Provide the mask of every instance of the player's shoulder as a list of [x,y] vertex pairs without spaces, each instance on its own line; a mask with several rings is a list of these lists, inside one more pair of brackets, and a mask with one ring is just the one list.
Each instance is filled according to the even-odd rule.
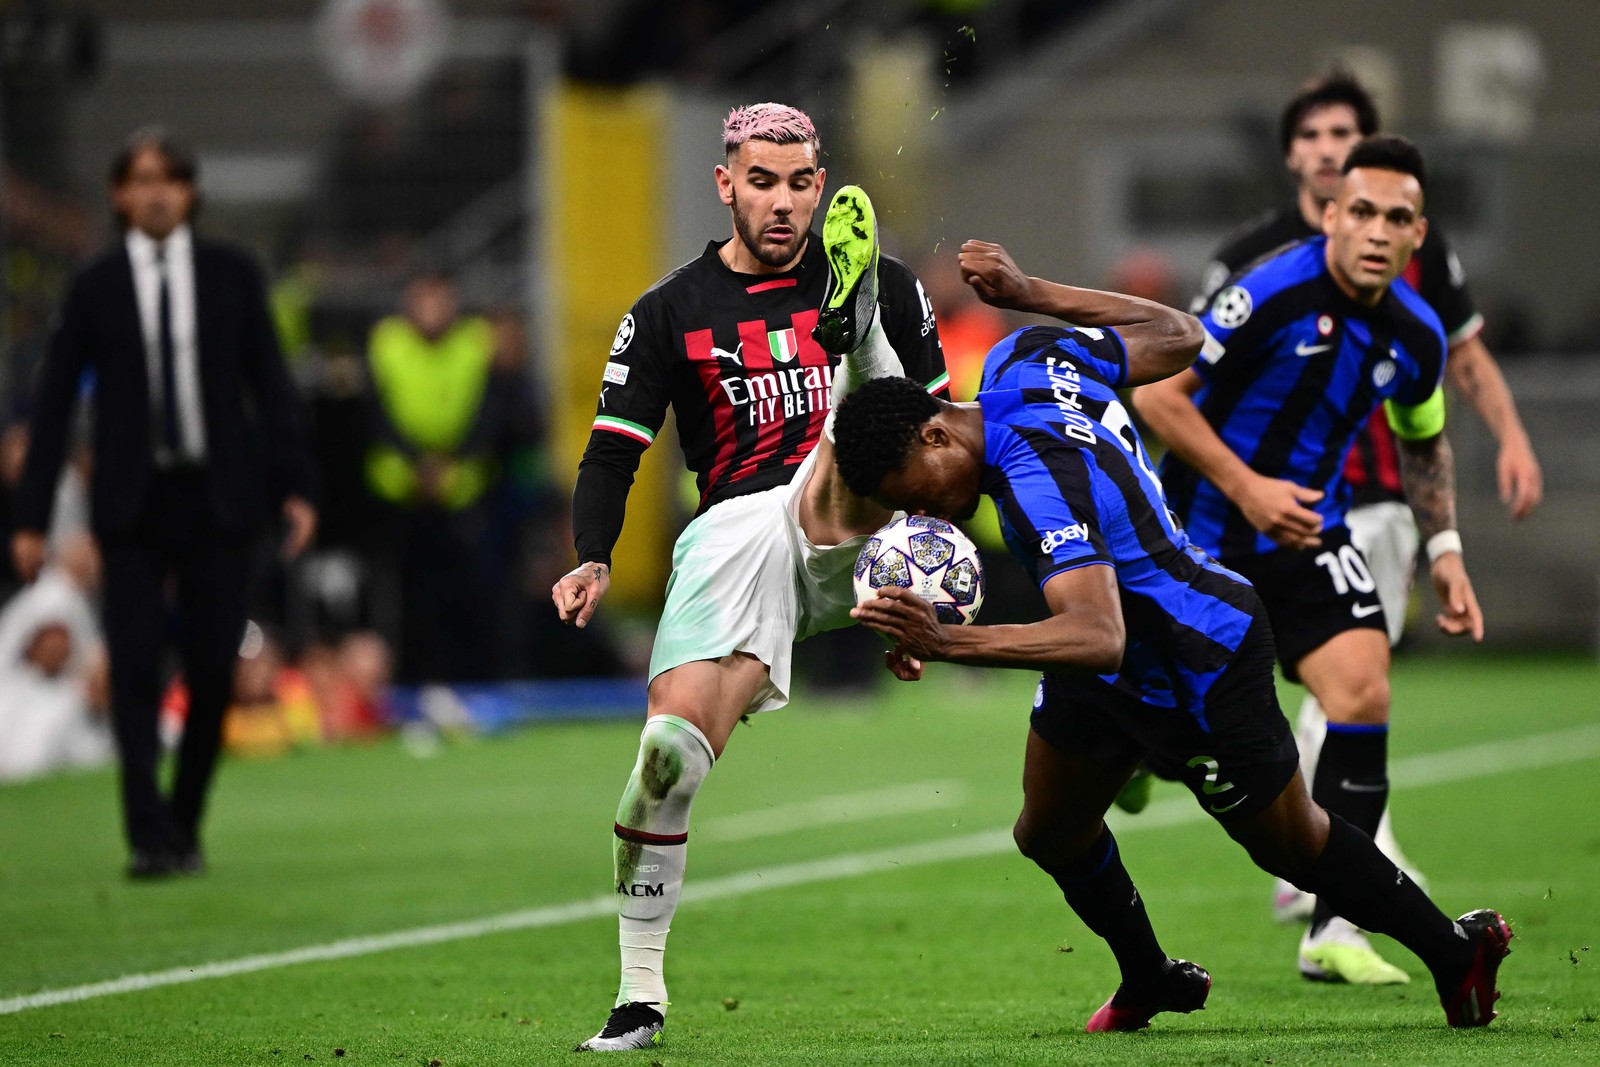
[[881,254],[879,265],[879,273],[880,289],[891,286],[915,288],[919,283],[919,279],[912,267],[901,259],[887,254]]
[[236,242],[196,236],[193,243],[193,256],[197,271],[223,272],[237,282],[253,286],[264,285],[264,275],[258,258],[253,250],[242,244]]
[[101,284],[115,272],[127,272],[130,268],[129,255],[125,241],[119,236],[116,240],[107,245],[92,257],[77,267],[72,278],[75,284],[92,287]]
[[1076,380],[1081,377],[1110,388],[1114,374],[1112,355],[1121,356],[1120,341],[1113,341],[1116,350],[1105,350],[1106,337],[1115,335],[1112,330],[1051,324],[1024,327],[1012,333],[992,347],[986,359],[983,377],[984,388],[1025,385],[1025,378],[1046,379],[1053,373],[1068,379],[1073,391],[1080,391],[1083,385]]
[[1467,280],[1465,272],[1446,230],[1430,217],[1425,242],[1413,253],[1419,262],[1424,288],[1435,282],[1445,282],[1450,289],[1460,289],[1466,285]]
[[1445,331],[1438,313],[1418,291],[1403,278],[1396,278],[1390,287],[1386,304],[1391,313],[1395,330],[1407,347],[1418,352],[1420,346],[1437,346],[1441,351],[1445,346]]
[[717,267],[722,266],[718,254],[719,242],[713,241],[698,255],[672,269],[645,290],[635,301],[635,310],[645,307],[654,307],[669,303],[689,293],[697,293],[714,274]]
[[1213,259],[1222,263],[1231,271],[1238,271],[1285,245],[1307,236],[1302,226],[1294,225],[1299,221],[1298,209],[1281,209],[1262,213],[1228,237],[1218,249]]

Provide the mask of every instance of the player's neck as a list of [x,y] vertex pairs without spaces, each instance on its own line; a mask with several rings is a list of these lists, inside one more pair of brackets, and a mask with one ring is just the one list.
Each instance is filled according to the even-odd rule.
[[1315,231],[1321,232],[1325,201],[1316,198],[1307,186],[1301,186],[1297,194],[1296,205],[1302,218],[1306,225]]
[[1324,260],[1327,271],[1341,292],[1358,304],[1369,308],[1377,306],[1387,291],[1388,285],[1375,289],[1365,289],[1357,287],[1340,269],[1333,258],[1331,241],[1324,249]]
[[754,256],[741,238],[736,234],[722,245],[718,253],[720,260],[731,270],[742,274],[763,275],[780,274],[795,268],[805,253],[809,237],[801,241],[797,252],[793,258],[780,266],[775,266],[765,263]]
[[945,410],[953,430],[957,436],[980,461],[986,458],[986,436],[984,419],[981,404],[976,401],[951,403]]

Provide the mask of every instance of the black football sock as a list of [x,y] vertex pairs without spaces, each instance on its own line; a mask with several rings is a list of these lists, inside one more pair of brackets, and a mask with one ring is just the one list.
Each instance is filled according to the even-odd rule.
[[1427,965],[1442,990],[1458,981],[1473,959],[1474,945],[1407,875],[1379,851],[1372,839],[1335,813],[1330,813],[1330,830],[1326,846],[1299,886],[1317,895],[1319,910],[1325,901],[1333,913],[1366,930],[1388,935],[1407,947]]
[[1081,858],[1056,870],[1046,869],[1061,889],[1068,904],[1089,929],[1105,940],[1118,962],[1124,989],[1132,991],[1159,981],[1168,959],[1158,942],[1140,896],[1122,862],[1114,837],[1108,828],[1102,828],[1102,834]]
[[[1329,812],[1337,814],[1370,838],[1375,835],[1386,805],[1389,788],[1387,776],[1387,725],[1341,724],[1329,722],[1325,740],[1318,760],[1312,788],[1313,800]],[[1311,925],[1313,932],[1318,932],[1337,911],[1318,898]]]

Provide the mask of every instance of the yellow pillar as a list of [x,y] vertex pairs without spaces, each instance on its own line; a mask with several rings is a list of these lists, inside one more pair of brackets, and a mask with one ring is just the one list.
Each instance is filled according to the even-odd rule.
[[[666,182],[667,101],[661,92],[648,88],[603,88],[567,83],[546,98],[542,269],[548,272],[547,305],[556,346],[547,365],[553,417],[552,453],[559,472],[570,486],[590,432],[607,356],[621,319],[637,297],[666,272],[664,225],[670,191]],[[670,565],[669,502],[680,462],[671,435],[664,432],[646,453],[629,500],[626,524],[617,545],[608,605],[638,606],[658,604]]]

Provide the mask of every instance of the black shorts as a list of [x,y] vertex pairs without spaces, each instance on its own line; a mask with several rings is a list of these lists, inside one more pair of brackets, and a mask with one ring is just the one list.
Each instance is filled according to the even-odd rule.
[[1278,702],[1273,673],[1275,652],[1272,633],[1265,619],[1257,616],[1229,664],[1206,695],[1202,720],[1184,710],[1151,706],[1093,676],[1045,673],[1031,719],[1034,732],[1049,744],[1111,767],[1131,766],[1142,759],[1160,777],[1183,781],[1213,818],[1226,822],[1246,819],[1267,808],[1280,794],[1298,770],[1298,753],[1290,727]]
[[1353,629],[1375,629],[1387,633],[1387,622],[1365,557],[1351,542],[1349,530],[1342,525],[1322,531],[1320,548],[1282,550],[1225,558],[1222,564],[1250,580],[1265,607],[1276,639],[1280,663],[1289,680],[1299,682],[1298,661],[1337,635]]

